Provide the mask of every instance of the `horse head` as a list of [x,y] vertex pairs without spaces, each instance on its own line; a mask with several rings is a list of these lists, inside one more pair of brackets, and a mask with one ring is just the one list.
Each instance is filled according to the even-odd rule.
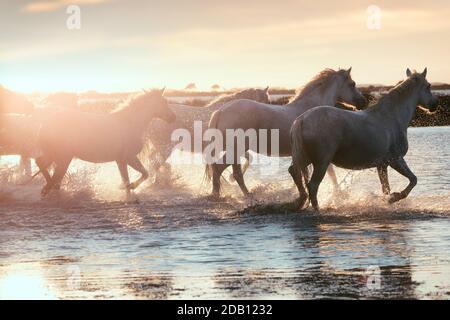
[[427,72],[427,68],[421,73],[415,72],[417,71],[412,71],[408,68],[406,72],[408,78],[412,79],[418,83],[419,87],[419,105],[424,108],[432,112],[436,111],[438,104],[438,97],[432,94],[431,89],[431,84],[426,80]]
[[148,101],[148,105],[152,111],[151,115],[154,117],[159,118],[169,123],[175,121],[176,116],[170,108],[169,108],[167,100],[164,96],[165,87],[162,89],[156,89],[148,91],[144,90],[144,94],[142,98],[146,101]]
[[336,71],[340,79],[340,84],[338,87],[337,98],[338,96],[338,102],[342,102],[356,106],[358,109],[362,109],[366,107],[368,103],[368,101],[361,92],[357,89],[355,81],[351,78],[351,72],[352,68],[351,67],[347,70],[342,70]]
[[269,90],[269,86],[268,86],[264,89],[255,89],[255,98],[254,100],[259,102],[269,104],[270,102]]

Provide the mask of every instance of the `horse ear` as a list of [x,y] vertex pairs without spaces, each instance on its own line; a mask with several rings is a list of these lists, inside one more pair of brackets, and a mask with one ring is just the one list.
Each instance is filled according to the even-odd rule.
[[351,75],[352,67],[350,67],[346,72],[348,77],[349,76]]
[[425,79],[427,75],[427,68],[425,68],[422,74]]
[[411,70],[408,68],[407,67],[406,73],[407,77],[410,77],[412,74]]
[[263,90],[267,93],[269,90],[269,86],[268,86]]
[[161,88],[160,94],[161,92],[161,96],[163,96],[165,92],[166,88],[165,86],[162,90]]

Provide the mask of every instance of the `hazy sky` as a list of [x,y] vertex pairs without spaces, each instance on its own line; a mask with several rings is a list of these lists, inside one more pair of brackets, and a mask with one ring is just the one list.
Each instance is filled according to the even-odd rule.
[[[172,88],[182,88],[189,82],[196,82],[198,87],[206,89],[217,83],[227,88],[247,86],[277,86],[298,87],[325,67],[339,68],[353,66],[353,76],[358,83],[380,83],[391,84],[405,77],[405,67],[421,69],[429,67],[429,80],[435,82],[450,82],[450,0],[412,1],[390,0],[383,1],[263,0],[72,0],[0,0],[0,84],[19,91],[45,91],[66,90],[77,91],[93,89],[103,91],[131,90],[166,85]],[[66,7],[71,4],[78,4],[81,9],[81,30],[68,30]],[[381,30],[371,30],[367,27],[368,7],[373,4],[381,8]]]

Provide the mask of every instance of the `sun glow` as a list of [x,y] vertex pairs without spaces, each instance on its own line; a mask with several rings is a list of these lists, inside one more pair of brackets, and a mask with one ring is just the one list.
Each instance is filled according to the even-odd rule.
[[49,286],[45,278],[39,269],[31,269],[34,271],[20,270],[23,268],[14,266],[9,269],[12,270],[7,272],[2,276],[0,276],[0,299],[6,300],[13,299],[29,300],[44,299],[56,299],[56,297]]

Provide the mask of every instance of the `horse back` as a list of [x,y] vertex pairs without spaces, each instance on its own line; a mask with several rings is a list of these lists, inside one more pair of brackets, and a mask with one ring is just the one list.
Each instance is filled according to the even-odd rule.
[[220,110],[220,117],[219,128],[222,129],[271,129],[283,129],[287,124],[285,120],[287,121],[286,112],[283,112],[284,107],[261,103],[251,100],[243,99],[232,101],[223,106]]
[[105,162],[114,161],[132,153],[137,154],[142,148],[142,137],[130,126],[125,125],[116,118],[108,114],[100,114],[83,112],[76,110],[64,110],[50,115],[43,121],[38,141],[39,145],[44,152],[60,156],[75,157],[92,162]]

